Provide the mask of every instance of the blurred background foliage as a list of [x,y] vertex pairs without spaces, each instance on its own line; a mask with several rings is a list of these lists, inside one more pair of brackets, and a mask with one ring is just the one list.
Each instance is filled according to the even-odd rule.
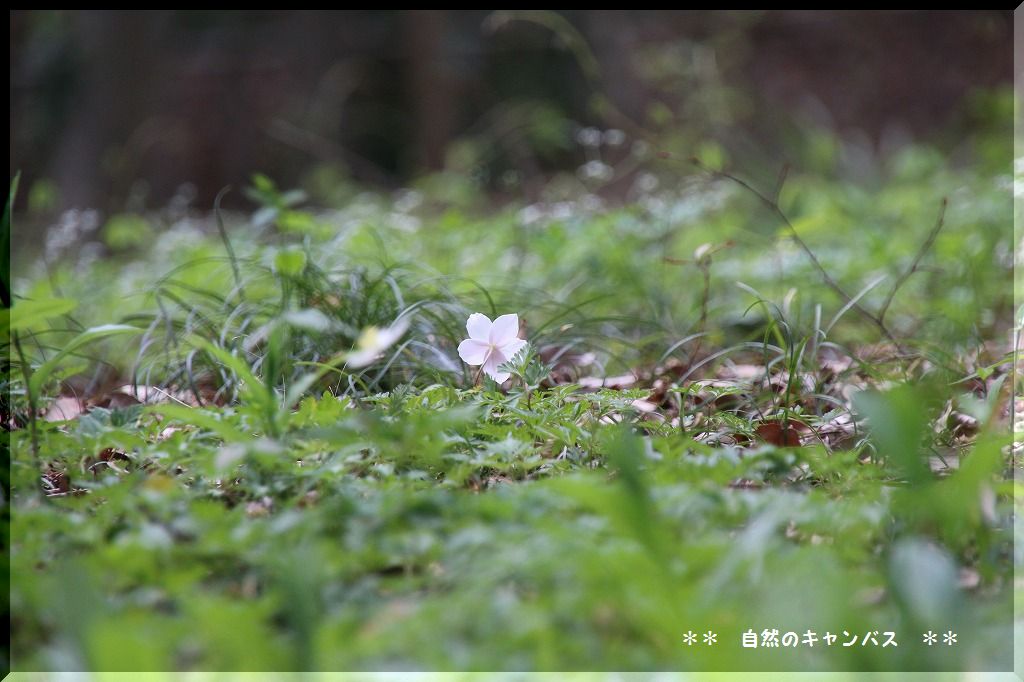
[[[271,174],[282,186],[360,184],[399,188],[425,172],[452,171],[490,192],[535,201],[550,176],[579,166],[583,152],[574,138],[581,127],[622,129],[629,140],[607,151],[615,161],[642,139],[660,150],[739,160],[748,170],[776,172],[784,159],[816,173],[844,172],[857,178],[878,178],[877,157],[912,142],[929,142],[954,159],[978,154],[993,167],[1005,164],[1008,151],[985,133],[1006,133],[1011,77],[1011,13],[1002,11],[960,12],[953,21],[938,11],[841,12],[617,11],[514,12],[466,11],[174,11],[134,12],[12,11],[10,27],[11,169],[24,172],[28,203],[34,209],[154,207],[183,196],[207,209],[223,185],[241,185],[256,170]],[[624,174],[613,187],[625,192],[632,178]]]
[[[686,327],[703,294],[698,286],[672,286],[699,273],[664,260],[686,261],[702,243],[719,247],[714,276],[748,283],[773,300],[820,283],[776,216],[730,182],[710,182],[688,159],[737,174],[767,195],[774,193],[799,233],[852,295],[883,273],[893,280],[928,234],[944,196],[951,206],[933,251],[950,261],[913,277],[893,313],[912,311],[915,292],[944,290],[935,312],[902,328],[929,324],[943,342],[991,338],[1010,325],[1011,297],[1001,285],[1012,263],[1009,198],[1013,104],[1009,12],[879,12],[579,11],[111,12],[13,11],[11,18],[11,173],[22,171],[21,191],[14,205],[13,261],[18,272],[73,255],[77,267],[47,278],[80,277],[97,258],[129,264],[122,274],[138,272],[151,243],[157,258],[184,264],[206,247],[172,235],[216,232],[209,210],[223,188],[228,226],[239,226],[242,244],[312,240],[326,259],[428,264],[435,274],[521,290],[502,304],[520,307],[529,297],[523,289],[557,293],[561,303],[631,290],[642,307],[617,311],[662,327]],[[816,303],[844,303],[825,287],[801,298],[807,317]],[[716,287],[712,308],[735,308],[737,289]],[[889,283],[868,293],[867,302],[880,305]],[[773,258],[751,258],[769,248]]]

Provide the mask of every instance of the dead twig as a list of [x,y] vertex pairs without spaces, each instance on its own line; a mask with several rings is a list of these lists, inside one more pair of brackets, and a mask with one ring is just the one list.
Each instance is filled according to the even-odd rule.
[[712,169],[703,164],[699,159],[693,158],[693,163],[703,171],[715,177],[729,180],[748,191],[766,205],[786,227],[795,242],[810,260],[821,276],[824,282],[855,310],[875,325],[888,340],[898,345],[898,341],[879,316],[862,306],[841,287],[830,275],[807,244],[801,237],[788,217],[780,208],[777,201],[763,194],[745,181],[726,172]]
[[943,227],[948,200],[944,197],[941,202],[940,210],[935,224],[926,239],[922,244],[909,268],[903,273],[895,283],[882,305],[878,313],[879,320],[884,321],[885,314],[898,291],[909,277],[917,271],[920,263],[924,256],[931,248],[937,236]]

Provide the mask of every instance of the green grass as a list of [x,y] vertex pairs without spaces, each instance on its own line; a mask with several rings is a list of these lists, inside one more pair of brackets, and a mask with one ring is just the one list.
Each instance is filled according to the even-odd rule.
[[[253,215],[201,216],[160,229],[160,215],[115,222],[103,260],[52,257],[14,272],[12,403],[12,586],[13,669],[796,669],[839,670],[1001,669],[1009,666],[1013,555],[1009,396],[1019,391],[1008,374],[1013,307],[1010,178],[915,147],[889,159],[874,184],[792,173],[777,203],[828,274],[866,313],[831,288],[773,212],[730,180],[656,166],[662,186],[619,207],[596,209],[592,200],[481,210],[434,186],[420,203],[363,194],[340,208],[312,210],[265,179],[255,181]],[[473,311],[520,314],[531,350],[504,391],[463,364],[454,350]],[[821,646],[780,651],[740,649],[747,628],[799,632],[898,631],[899,648]],[[344,358],[366,328],[409,320],[407,333],[368,367],[350,368]],[[38,420],[59,394],[87,393],[91,410],[66,421]],[[146,406],[110,394],[121,383],[159,389],[175,396]],[[924,648],[921,631],[958,630],[958,647]],[[913,268],[884,314],[892,341],[873,322],[896,283]],[[682,634],[716,630],[719,646],[684,645]],[[594,379],[632,373],[630,385],[594,389]],[[949,206],[931,247],[922,252],[945,197]]]

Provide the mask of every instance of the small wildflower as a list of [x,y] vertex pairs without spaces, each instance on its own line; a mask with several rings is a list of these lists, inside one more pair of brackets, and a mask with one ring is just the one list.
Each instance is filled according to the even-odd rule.
[[388,348],[394,344],[405,333],[409,325],[408,319],[400,319],[385,329],[381,329],[375,326],[371,326],[364,329],[357,340],[355,348],[347,355],[346,360],[348,366],[352,368],[360,368],[371,364]]
[[509,372],[499,371],[498,367],[509,361],[526,345],[526,341],[518,338],[519,322],[517,314],[507,314],[496,318],[493,322],[486,316],[480,313],[474,313],[468,318],[466,326],[469,338],[461,342],[458,348],[459,356],[470,366],[482,366],[482,371],[499,384],[507,380],[511,376]]

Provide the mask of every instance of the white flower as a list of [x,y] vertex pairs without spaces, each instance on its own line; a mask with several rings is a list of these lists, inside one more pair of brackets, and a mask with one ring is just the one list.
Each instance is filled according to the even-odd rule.
[[347,365],[352,368],[361,368],[370,364],[380,356],[382,352],[391,346],[405,333],[409,325],[408,318],[395,321],[392,325],[385,329],[371,326],[364,329],[357,340],[355,348],[347,354],[346,359]]
[[526,345],[526,341],[518,338],[519,323],[517,314],[506,314],[495,319],[493,323],[487,316],[474,312],[468,319],[466,327],[470,338],[462,341],[458,347],[459,354],[463,361],[472,366],[482,365],[482,370],[499,384],[507,380],[511,374],[497,368],[511,359]]

